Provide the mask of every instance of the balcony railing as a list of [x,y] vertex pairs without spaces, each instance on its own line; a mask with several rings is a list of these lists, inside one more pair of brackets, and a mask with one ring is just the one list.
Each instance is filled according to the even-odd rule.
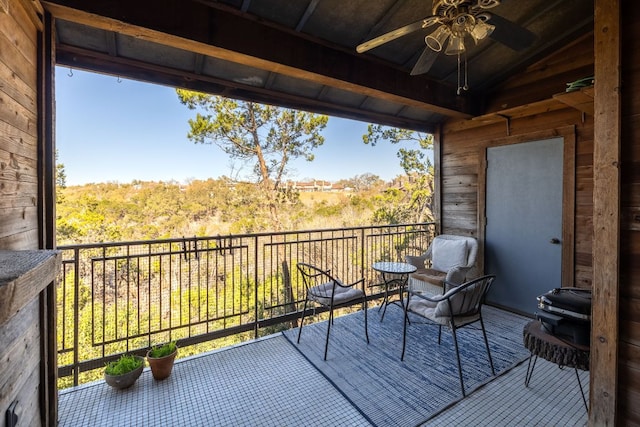
[[128,242],[85,244],[59,247],[63,252],[63,264],[57,287],[58,349],[58,373],[66,385],[78,385],[81,374],[103,367],[105,363],[126,352],[141,354],[152,345],[175,339],[181,347],[239,334],[252,338],[294,325],[300,317],[304,299],[304,289],[296,268],[297,262],[305,262],[331,269],[334,274],[349,283],[364,276],[369,298],[378,298],[380,290],[374,286],[380,281],[370,265],[378,261],[403,261],[405,255],[418,255],[428,246],[434,235],[434,223],[412,224],[205,237]]

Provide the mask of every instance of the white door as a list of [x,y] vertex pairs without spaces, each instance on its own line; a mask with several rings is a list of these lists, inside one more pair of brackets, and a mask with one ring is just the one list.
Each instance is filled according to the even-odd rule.
[[497,275],[488,297],[488,302],[530,315],[536,311],[537,296],[561,285],[562,231],[563,138],[550,139],[489,148],[487,152],[485,252],[485,273]]

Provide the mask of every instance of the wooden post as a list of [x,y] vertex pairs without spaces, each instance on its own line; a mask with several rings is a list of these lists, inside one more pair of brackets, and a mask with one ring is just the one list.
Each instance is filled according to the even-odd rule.
[[620,227],[620,183],[621,121],[620,68],[621,64],[620,47],[620,0],[595,0],[594,50],[595,56],[594,175],[594,197],[593,284],[590,382],[590,402],[589,425],[594,426],[616,425],[618,374],[617,365],[618,351]]
[[[38,211],[39,249],[51,249],[55,248],[55,223],[56,219],[55,184],[54,102],[55,48],[55,30],[52,15],[39,9],[33,16],[43,16],[43,27],[39,33],[38,54],[39,61],[37,65],[38,73],[38,164],[39,168],[38,177]],[[57,423],[58,415],[57,360],[57,339],[56,320],[57,316],[56,293],[56,284],[53,280],[40,295],[41,360],[40,408],[43,425],[52,425]]]

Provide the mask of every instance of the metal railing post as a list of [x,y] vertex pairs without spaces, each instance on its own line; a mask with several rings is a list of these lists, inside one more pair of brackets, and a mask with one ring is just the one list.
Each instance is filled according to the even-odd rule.
[[259,334],[259,310],[258,297],[259,293],[258,288],[259,288],[258,283],[259,278],[258,269],[258,257],[259,251],[258,246],[259,236],[255,235],[254,238],[254,302],[254,338],[258,338]]
[[74,333],[73,362],[73,382],[74,386],[77,386],[79,382],[79,311],[79,279],[80,273],[79,264],[79,248],[75,248],[74,251]]
[[[360,277],[365,277],[365,257],[366,259],[365,252],[365,230],[363,227],[360,231],[360,243],[361,263],[360,261],[361,266]],[[366,280],[364,281],[362,285],[363,287],[363,292],[366,288]]]

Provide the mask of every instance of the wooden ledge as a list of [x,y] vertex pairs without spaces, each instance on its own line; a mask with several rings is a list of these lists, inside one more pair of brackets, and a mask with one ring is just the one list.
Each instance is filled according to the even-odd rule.
[[588,114],[592,116],[594,115],[594,89],[593,85],[588,87],[585,87],[578,90],[553,95],[553,98],[580,111]]
[[48,285],[53,282],[59,271],[61,263],[61,252],[52,250],[17,251],[0,250],[0,325],[2,325],[32,300]]

